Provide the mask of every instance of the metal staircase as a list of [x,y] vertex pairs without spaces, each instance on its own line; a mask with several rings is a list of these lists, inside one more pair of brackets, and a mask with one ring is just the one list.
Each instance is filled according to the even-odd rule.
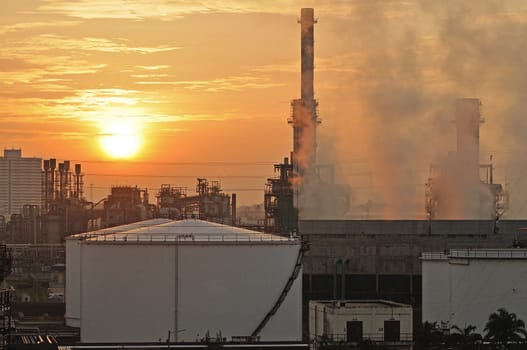
[[259,334],[266,325],[271,318],[278,310],[287,296],[294,282],[297,278],[301,270],[305,253],[309,250],[309,245],[307,241],[302,241],[301,247],[299,251],[295,265],[292,273],[282,291],[280,295],[273,306],[256,328],[252,333],[250,337],[255,337],[259,335]]

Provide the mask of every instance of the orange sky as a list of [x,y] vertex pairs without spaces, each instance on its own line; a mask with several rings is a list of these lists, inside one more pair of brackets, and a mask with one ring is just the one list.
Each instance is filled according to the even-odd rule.
[[[502,115],[520,107],[507,101],[522,97],[510,93],[526,89],[519,78],[503,83],[501,77],[516,76],[508,70],[516,64],[520,75],[526,70],[515,59],[524,57],[513,44],[525,42],[526,8],[522,1],[485,1],[460,1],[397,0],[261,1],[85,0],[5,0],[0,15],[0,134],[3,147],[22,148],[24,156],[78,160],[83,163],[88,199],[101,199],[110,184],[127,184],[156,189],[162,182],[192,187],[197,176],[220,178],[226,190],[239,192],[240,203],[262,202],[264,180],[273,174],[272,164],[290,153],[293,135],[287,123],[291,100],[299,97],[300,35],[297,20],[301,7],[314,7],[319,21],[315,28],[315,92],[320,104],[322,158],[343,164],[342,179],[357,187],[356,201],[365,201],[389,183],[379,174],[392,173],[402,193],[412,189],[412,207],[420,207],[423,200],[421,195],[431,158],[449,150],[447,146],[414,155],[409,154],[418,145],[431,141],[426,133],[420,135],[424,127],[442,128],[450,122],[435,123],[449,101],[456,97],[481,97],[493,131],[482,129],[482,159],[493,153],[501,164],[503,181],[515,182],[522,170],[508,165],[519,161],[510,154],[521,148],[516,141],[503,141],[512,128]],[[125,125],[143,140],[138,154],[130,160],[113,161],[100,147],[101,138],[115,132],[115,125]],[[487,60],[502,37],[493,38],[493,33],[510,33],[510,47],[500,47],[511,56]],[[406,166],[407,159],[414,157],[417,163]],[[93,184],[94,198],[90,198],[89,184]],[[489,47],[471,46],[471,40]],[[379,163],[387,164],[387,169],[379,170]],[[368,195],[361,194],[361,188],[368,188]]]

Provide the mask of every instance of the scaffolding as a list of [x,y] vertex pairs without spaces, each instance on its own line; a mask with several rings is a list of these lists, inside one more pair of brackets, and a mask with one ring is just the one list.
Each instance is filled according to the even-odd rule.
[[222,192],[220,181],[210,181],[204,178],[197,178],[196,195],[187,195],[187,188],[175,186],[168,184],[162,184],[157,196],[157,201],[159,209],[159,216],[174,219],[193,218],[222,223],[232,223],[231,203],[230,196]]
[[295,192],[292,183],[294,170],[292,165],[286,156],[283,163],[274,165],[275,174],[278,173],[277,177],[268,179],[266,184],[264,198],[264,208],[265,212],[264,231],[270,233],[275,233],[283,235],[289,235],[294,232],[298,232],[298,211],[294,204],[294,196]]
[[10,249],[9,250],[5,244],[0,244],[0,349],[7,349],[9,344],[10,334],[12,329],[11,310],[11,303],[13,296],[13,289],[3,288],[2,289],[1,284],[5,278],[11,273],[12,263],[12,257]]

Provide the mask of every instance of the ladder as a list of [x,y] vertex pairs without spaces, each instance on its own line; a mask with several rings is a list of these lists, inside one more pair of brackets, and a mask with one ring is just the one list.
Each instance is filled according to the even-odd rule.
[[309,249],[309,245],[307,241],[302,241],[301,247],[299,251],[293,271],[287,282],[280,295],[273,306],[256,328],[252,333],[250,337],[256,337],[262,330],[266,325],[271,318],[278,310],[285,299],[291,288],[294,282],[297,278],[300,272],[303,263],[303,259],[305,254]]

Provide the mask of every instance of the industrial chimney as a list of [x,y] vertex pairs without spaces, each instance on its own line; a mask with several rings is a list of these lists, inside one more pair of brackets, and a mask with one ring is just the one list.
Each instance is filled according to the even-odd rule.
[[302,8],[300,21],[301,29],[301,98],[293,100],[291,104],[292,108],[292,115],[289,122],[293,127],[293,163],[295,172],[302,177],[307,173],[312,172],[313,168],[316,163],[316,127],[320,122],[317,115],[317,108],[318,104],[314,97],[314,25],[315,21],[313,8]]
[[456,101],[456,120],[457,142],[457,154],[459,163],[463,168],[462,175],[469,181],[473,183],[479,183],[479,159],[479,133],[480,125],[483,121],[480,113],[481,101],[476,98],[463,98]]

